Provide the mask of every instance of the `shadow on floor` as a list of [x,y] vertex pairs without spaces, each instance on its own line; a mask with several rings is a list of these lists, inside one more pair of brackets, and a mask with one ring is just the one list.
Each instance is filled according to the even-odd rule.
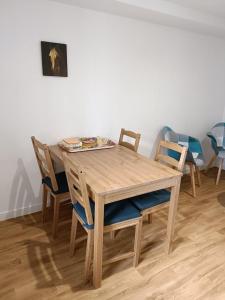
[[225,192],[222,193],[217,196],[218,202],[219,202],[221,206],[225,207]]
[[[86,246],[86,242],[84,241],[77,245],[76,248],[74,257],[70,257],[69,253],[69,249],[70,227],[66,227],[54,241],[47,232],[45,240],[41,241],[40,238],[25,240],[24,245],[27,249],[27,254],[31,270],[35,277],[36,285],[36,289],[43,289],[61,286],[68,286],[73,293],[83,290],[90,290],[94,289],[91,280],[87,283],[84,282],[84,263]],[[105,259],[116,255],[113,245],[118,243],[122,253],[129,251],[133,244],[132,237],[128,243],[126,238],[127,234],[133,237],[134,233],[129,230],[119,232],[117,241],[110,241],[109,235],[105,235],[104,252]],[[103,270],[103,279],[121,271],[121,265],[123,266],[122,270],[132,267],[132,259],[127,259],[127,260],[109,265],[105,266]],[[78,236],[80,236],[84,234],[83,230],[80,226]]]
[[[55,287],[63,285],[68,285],[72,292],[83,290],[91,289],[91,285],[85,285],[83,281],[83,274],[84,264],[82,252],[82,247],[77,249],[78,255],[73,258],[70,257],[68,253],[68,239],[65,239],[65,243],[54,241],[44,241],[26,240],[25,242],[27,249],[27,253],[31,269],[36,279],[36,289],[45,289],[51,287]],[[78,257],[79,259],[75,258]]]
[[[29,264],[29,268],[33,274],[35,279],[32,282],[37,290],[49,288],[55,288],[62,285],[67,286],[73,292],[92,289],[91,284],[84,284],[83,278],[84,268],[85,242],[78,244],[76,248],[76,255],[72,259],[69,255],[69,244],[71,223],[59,227],[57,238],[53,240],[52,233],[52,213],[49,206],[46,224],[42,224],[42,214],[39,212],[8,220],[9,226],[19,226],[23,231],[26,238],[19,241],[19,245],[26,249],[26,256]],[[60,216],[62,221],[71,218],[71,206],[61,204]],[[78,237],[83,234],[83,229],[78,225]],[[32,229],[32,236],[28,234]]]
[[[218,170],[218,168],[216,167],[214,167],[210,169],[206,172],[205,171],[205,176],[209,177],[207,178],[212,178],[216,181]],[[220,178],[220,181],[225,181],[225,171],[223,170],[222,170]]]

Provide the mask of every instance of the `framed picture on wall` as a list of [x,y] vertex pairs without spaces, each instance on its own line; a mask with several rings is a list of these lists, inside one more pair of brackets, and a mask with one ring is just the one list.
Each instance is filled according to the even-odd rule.
[[45,76],[55,76],[66,77],[68,76],[67,63],[67,45],[65,44],[42,41],[41,42],[42,66],[43,74]]

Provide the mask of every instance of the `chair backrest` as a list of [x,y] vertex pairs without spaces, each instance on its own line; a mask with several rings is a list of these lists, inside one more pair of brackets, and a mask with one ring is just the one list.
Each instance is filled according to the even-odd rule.
[[[162,134],[165,141],[176,143],[187,148],[187,150],[186,161],[190,162],[195,163],[198,161],[202,161],[203,164],[204,162],[204,158],[202,149],[200,141],[196,138],[187,135],[174,132],[170,127],[164,127],[162,130]],[[168,155],[178,160],[179,158],[178,154],[171,150],[168,150]]]
[[37,160],[42,177],[43,178],[48,177],[50,178],[53,190],[56,191],[58,190],[58,185],[56,179],[53,165],[49,151],[49,149],[47,145],[45,144],[43,144],[39,141],[33,136],[31,138],[34,150]]
[[166,126],[164,127],[163,127],[162,131],[162,135],[164,140],[169,142],[178,143],[179,141],[179,135],[170,128],[171,127]]
[[[126,130],[122,128],[121,131],[119,141],[119,145],[121,145],[130,149],[136,152],[137,152],[139,145],[141,135],[137,133],[130,131]],[[126,136],[134,139],[134,144],[132,144],[128,142],[124,141],[124,136]]]
[[214,142],[215,143],[217,147],[221,147],[225,148],[225,123],[221,122],[213,126],[213,127],[209,133],[207,134],[211,139],[212,137],[212,142]]
[[93,225],[93,218],[90,205],[90,201],[89,199],[87,186],[85,176],[86,176],[84,171],[81,166],[77,165],[70,159],[68,154],[64,152],[63,153],[63,158],[66,175],[70,193],[71,200],[74,204],[78,202],[83,208],[84,208],[88,225]]
[[[155,159],[157,161],[162,162],[168,165],[173,168],[177,169],[179,171],[183,171],[183,169],[186,157],[187,152],[187,148],[183,146],[178,145],[178,144],[166,141],[160,141],[158,147]],[[166,154],[170,150],[174,151],[179,155],[177,156],[180,158],[176,159]]]

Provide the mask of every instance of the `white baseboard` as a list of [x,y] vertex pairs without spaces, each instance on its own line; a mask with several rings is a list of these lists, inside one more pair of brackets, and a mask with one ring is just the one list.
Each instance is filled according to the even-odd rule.
[[11,210],[10,211],[0,212],[0,221],[6,220],[9,219],[18,217],[29,214],[36,212],[41,210],[41,204],[37,204],[27,207],[20,208]]

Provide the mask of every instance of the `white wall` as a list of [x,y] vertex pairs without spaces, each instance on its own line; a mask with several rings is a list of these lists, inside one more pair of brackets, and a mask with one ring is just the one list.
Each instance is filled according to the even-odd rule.
[[[159,131],[163,125],[169,125],[178,131],[196,136],[203,140],[208,129],[216,122],[222,118],[224,106],[225,88],[225,41],[218,39],[172,28],[147,23],[41,0],[36,1],[28,0],[2,0],[0,4],[0,31],[1,43],[0,47],[1,61],[0,74],[1,90],[0,128],[1,144],[0,157],[1,175],[0,188],[1,192],[0,211],[0,219],[26,213],[32,206],[32,211],[40,208],[40,177],[29,136],[34,135],[44,142],[54,143],[67,136],[80,135],[106,135],[117,140],[121,126],[142,133],[140,152],[148,156],[152,154]],[[68,78],[42,77],[40,45],[40,40],[66,43],[68,47]]]

